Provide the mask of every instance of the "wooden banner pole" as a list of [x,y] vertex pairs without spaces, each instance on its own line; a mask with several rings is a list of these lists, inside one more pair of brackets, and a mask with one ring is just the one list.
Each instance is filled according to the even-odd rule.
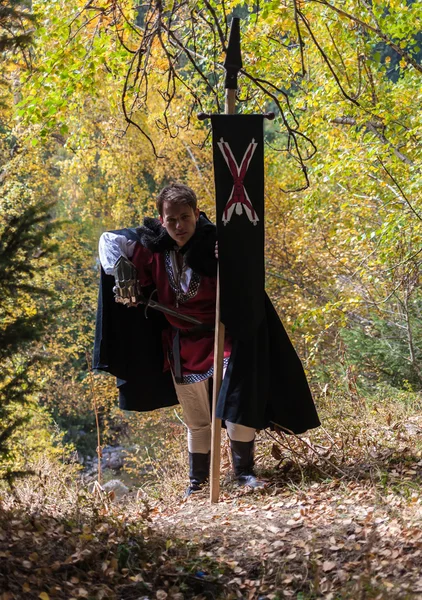
[[[210,499],[211,503],[217,503],[219,499],[220,489],[221,438],[221,419],[216,417],[216,412],[217,402],[221,386],[223,375],[224,346],[225,332],[225,326],[220,320],[220,287],[219,268],[217,274],[216,315],[215,330],[214,353],[214,377],[213,386],[212,409],[211,442],[210,490]],[[226,89],[225,96],[225,114],[235,114],[236,89]]]

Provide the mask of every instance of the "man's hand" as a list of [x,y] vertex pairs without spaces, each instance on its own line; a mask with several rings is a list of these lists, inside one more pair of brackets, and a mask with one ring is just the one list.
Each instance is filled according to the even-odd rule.
[[140,302],[138,299],[137,293],[134,289],[130,290],[130,289],[123,291],[122,288],[117,285],[113,287],[113,290],[115,298],[115,302],[120,303],[128,307],[136,307]]
[[114,269],[114,273],[116,285],[114,286],[113,290],[116,302],[121,303],[129,307],[132,306],[136,306],[141,302],[142,296],[138,280],[137,272],[135,266],[125,257],[121,256],[116,263]]

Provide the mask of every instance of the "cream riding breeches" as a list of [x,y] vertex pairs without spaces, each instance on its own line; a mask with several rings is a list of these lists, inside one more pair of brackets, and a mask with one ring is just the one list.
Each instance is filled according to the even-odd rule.
[[[188,384],[179,384],[175,383],[175,388],[180,405],[182,405],[184,421],[188,429],[188,450],[192,453],[200,453],[205,454],[209,452],[211,448],[211,416],[209,396],[209,378],[199,382]],[[232,423],[226,421],[227,432],[231,440],[236,441],[249,442],[253,440],[255,436],[255,429],[241,425]]]

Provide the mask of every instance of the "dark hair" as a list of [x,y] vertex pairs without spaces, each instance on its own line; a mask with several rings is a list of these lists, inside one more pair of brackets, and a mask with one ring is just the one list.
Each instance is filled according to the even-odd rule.
[[197,198],[193,190],[189,187],[183,184],[178,183],[174,183],[164,187],[159,193],[156,200],[156,207],[161,217],[163,213],[163,205],[165,201],[171,204],[186,204],[192,208],[195,211],[197,207]]

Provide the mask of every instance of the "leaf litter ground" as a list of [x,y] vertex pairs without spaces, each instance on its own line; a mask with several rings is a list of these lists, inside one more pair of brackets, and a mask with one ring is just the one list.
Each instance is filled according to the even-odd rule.
[[168,461],[160,460],[158,480],[116,502],[102,492],[90,493],[81,478],[70,475],[70,465],[41,464],[38,474],[16,483],[13,493],[2,491],[0,522],[0,600],[38,598],[42,600],[82,598],[128,600],[148,599],[219,598],[274,599],[291,597],[300,600],[323,598],[328,600],[422,598],[422,497],[419,489],[422,478],[422,421],[415,413],[395,415],[370,412],[356,406],[353,420],[336,420],[337,427],[321,429],[304,438],[285,437],[280,431],[258,437],[258,470],[269,486],[261,492],[238,488],[229,480],[226,446],[223,450],[223,486],[219,504],[209,505],[208,488],[184,501],[180,500],[185,483],[185,456],[169,448]]

